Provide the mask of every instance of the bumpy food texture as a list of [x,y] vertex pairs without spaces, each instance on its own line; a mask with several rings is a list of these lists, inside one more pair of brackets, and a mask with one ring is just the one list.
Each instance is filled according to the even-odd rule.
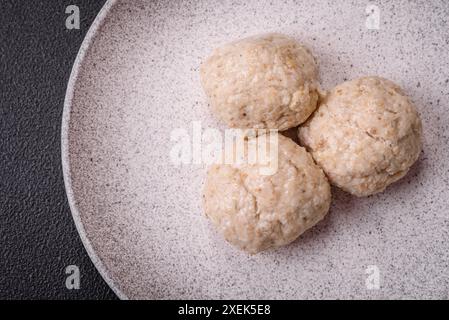
[[318,101],[318,73],[316,63],[310,51],[292,39],[281,34],[269,34],[253,37],[234,42],[217,49],[202,65],[200,71],[202,84],[211,104],[212,111],[223,121],[231,127],[242,128],[260,128],[284,130],[298,125],[306,120],[315,109]]
[[314,162],[311,156],[302,148],[289,139],[278,135],[278,169],[273,175],[261,175],[258,164],[223,165],[214,165],[209,168],[205,184],[203,197],[205,214],[230,243],[252,254],[262,251],[271,247],[277,247],[288,244],[294,240],[301,234],[321,220],[328,212],[331,197],[330,186],[323,172]]
[[338,85],[324,98],[314,115],[299,129],[299,138],[302,144],[306,146],[317,163],[323,168],[331,183],[356,196],[365,196],[381,192],[390,184],[403,177],[419,156],[422,146],[421,138],[422,132],[422,124],[415,108],[399,87],[389,80],[377,77],[364,77]]

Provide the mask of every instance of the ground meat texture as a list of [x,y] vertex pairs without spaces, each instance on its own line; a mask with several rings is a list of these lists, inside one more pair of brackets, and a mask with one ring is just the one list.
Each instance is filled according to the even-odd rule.
[[[227,241],[239,248],[253,254],[272,247],[277,247],[291,243],[301,234],[324,218],[329,209],[331,197],[330,186],[323,172],[314,162],[311,156],[301,147],[288,138],[277,135],[278,150],[277,155],[277,170],[268,175],[261,174],[260,165],[244,163],[238,165],[234,164],[223,164],[211,166],[208,171],[204,188],[204,212]],[[251,137],[247,143],[251,143]]]
[[202,85],[209,99],[212,110],[217,117],[231,127],[244,128],[264,128],[284,130],[294,127],[305,121],[316,108],[318,99],[318,74],[316,62],[309,50],[291,38],[278,34],[268,34],[248,38],[228,44],[215,50],[211,56],[202,64],[200,71]]
[[299,138],[302,144],[306,146],[315,160],[323,169],[331,183],[356,196],[365,196],[381,192],[390,184],[403,177],[418,158],[422,147],[422,124],[416,109],[400,88],[391,81],[378,77],[364,77],[354,80],[345,82],[337,86],[322,100],[317,110],[305,124],[299,128]]

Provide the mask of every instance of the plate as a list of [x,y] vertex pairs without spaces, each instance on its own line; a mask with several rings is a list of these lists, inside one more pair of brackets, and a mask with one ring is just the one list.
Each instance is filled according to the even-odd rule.
[[[129,1],[108,1],[90,29],[76,59],[68,86],[63,115],[62,138],[62,163],[67,194],[76,226],[88,253],[99,271],[119,297],[125,299],[222,299],[447,298],[449,286],[448,159],[448,115],[447,111],[449,67],[446,57],[449,50],[447,27],[448,5],[443,1],[396,3],[381,1],[369,6],[363,1]],[[310,48],[318,60],[322,85],[326,90],[345,80],[364,75],[380,75],[399,83],[410,96],[422,116],[424,129],[424,151],[407,176],[381,194],[359,199],[333,188],[332,208],[326,219],[288,246],[251,256],[234,249],[219,236],[202,214],[201,191],[206,167],[197,144],[207,128],[226,129],[210,113],[200,84],[198,71],[201,61],[218,45],[240,38],[266,32],[280,32],[294,37]],[[184,151],[182,161],[175,156],[180,145]]]

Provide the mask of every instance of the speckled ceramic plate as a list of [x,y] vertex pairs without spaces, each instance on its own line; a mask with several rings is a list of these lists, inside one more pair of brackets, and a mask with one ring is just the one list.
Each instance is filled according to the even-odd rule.
[[[448,89],[449,67],[447,57],[449,39],[447,21],[449,6],[446,1],[375,1],[376,7],[366,8],[366,1],[129,1],[107,2],[90,30],[76,60],[68,87],[63,118],[62,143],[62,160],[68,197],[76,225],[87,250],[101,274],[121,298],[420,298],[447,298],[449,287],[448,182]],[[329,88],[344,80],[364,75],[381,75],[399,83],[413,99],[423,119],[425,144],[423,154],[407,176],[380,195],[358,199],[334,189],[332,206],[328,218],[287,247],[253,256],[235,250],[218,236],[202,214],[200,197],[204,171],[203,164],[175,166],[169,158],[175,142],[171,136],[175,129],[185,130],[190,140],[194,126],[224,128],[210,116],[199,82],[198,69],[201,61],[214,47],[225,42],[254,34],[273,31],[291,35],[311,48],[318,60],[323,88]]]

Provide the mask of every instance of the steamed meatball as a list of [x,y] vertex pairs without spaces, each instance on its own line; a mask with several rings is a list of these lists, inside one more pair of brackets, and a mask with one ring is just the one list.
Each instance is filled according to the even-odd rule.
[[271,247],[278,247],[291,243],[302,233],[316,224],[325,216],[328,211],[331,199],[330,186],[323,172],[314,162],[311,156],[301,147],[288,138],[276,134],[274,140],[267,139],[268,148],[278,150],[275,154],[276,160],[272,156],[270,161],[276,161],[276,169],[267,174],[258,163],[249,164],[247,147],[257,138],[250,138],[245,143],[245,161],[239,164],[224,164],[211,166],[208,171],[204,189],[204,210],[206,215],[224,237],[230,243],[250,253],[256,253]]
[[203,64],[200,71],[202,85],[210,101],[211,107],[216,116],[231,127],[246,128],[266,128],[284,130],[296,126],[305,121],[316,108],[318,97],[317,66],[313,57],[307,49],[291,38],[278,34],[268,34],[253,37],[234,42],[217,49],[213,53]]
[[399,87],[389,80],[377,77],[365,77],[339,84],[324,98],[316,112],[299,130],[299,138],[302,144],[306,146],[317,163],[325,172],[331,183],[356,196],[365,196],[381,192],[390,184],[404,176],[419,156],[422,146],[421,140],[422,130],[421,120],[414,106]]

